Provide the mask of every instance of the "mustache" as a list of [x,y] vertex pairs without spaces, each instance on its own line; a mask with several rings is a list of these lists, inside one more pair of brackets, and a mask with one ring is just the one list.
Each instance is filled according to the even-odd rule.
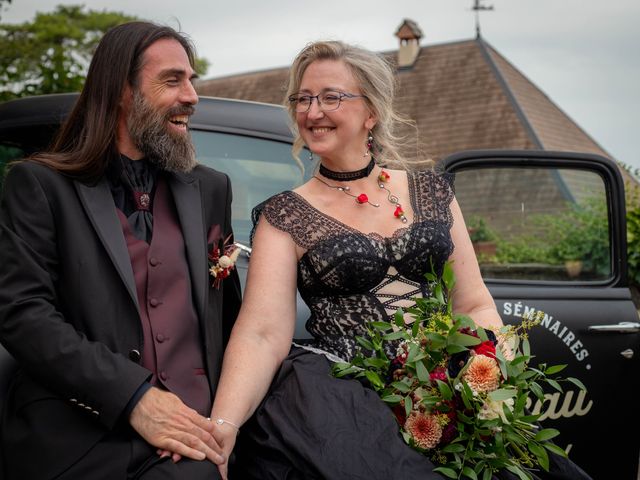
[[188,105],[181,105],[170,108],[167,113],[167,117],[169,117],[177,115],[187,115],[192,116],[195,112],[195,108],[191,105],[186,104]]

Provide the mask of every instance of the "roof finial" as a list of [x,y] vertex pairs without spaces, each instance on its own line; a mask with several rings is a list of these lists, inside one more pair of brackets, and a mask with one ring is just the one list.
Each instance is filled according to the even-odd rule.
[[481,5],[484,0],[474,0],[474,4],[472,8],[475,12],[476,28],[476,38],[480,38],[481,34],[480,35],[480,30],[479,11],[487,11],[494,10],[493,5],[489,6]]

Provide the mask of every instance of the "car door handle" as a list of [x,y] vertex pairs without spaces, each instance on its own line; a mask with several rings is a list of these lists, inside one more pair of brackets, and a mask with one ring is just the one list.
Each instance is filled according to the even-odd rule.
[[253,249],[239,242],[235,242],[234,245],[238,248],[249,258],[251,254],[252,250]]
[[640,323],[636,322],[621,322],[617,324],[603,325],[593,325],[588,327],[588,331],[604,332],[627,333],[635,333],[640,332]]

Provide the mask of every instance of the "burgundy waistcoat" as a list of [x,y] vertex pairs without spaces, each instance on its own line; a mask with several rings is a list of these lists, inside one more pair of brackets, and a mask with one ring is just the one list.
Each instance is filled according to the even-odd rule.
[[205,416],[209,416],[211,407],[211,391],[204,367],[203,351],[198,318],[193,304],[191,283],[183,238],[172,197],[165,180],[159,175],[153,203],[153,233],[150,245],[132,235],[126,216],[122,211],[117,210],[125,237],[133,269],[144,339],[141,364],[153,372],[152,384],[163,387],[177,395],[187,405]]

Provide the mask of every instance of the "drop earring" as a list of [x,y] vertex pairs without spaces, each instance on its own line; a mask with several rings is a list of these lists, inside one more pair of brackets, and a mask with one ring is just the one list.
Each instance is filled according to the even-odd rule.
[[313,161],[313,153],[310,149],[309,151],[309,155],[308,159],[310,163],[311,162]]
[[373,138],[372,133],[370,130],[369,133],[366,143],[366,150],[364,155],[362,156],[365,157],[370,156],[373,143]]

